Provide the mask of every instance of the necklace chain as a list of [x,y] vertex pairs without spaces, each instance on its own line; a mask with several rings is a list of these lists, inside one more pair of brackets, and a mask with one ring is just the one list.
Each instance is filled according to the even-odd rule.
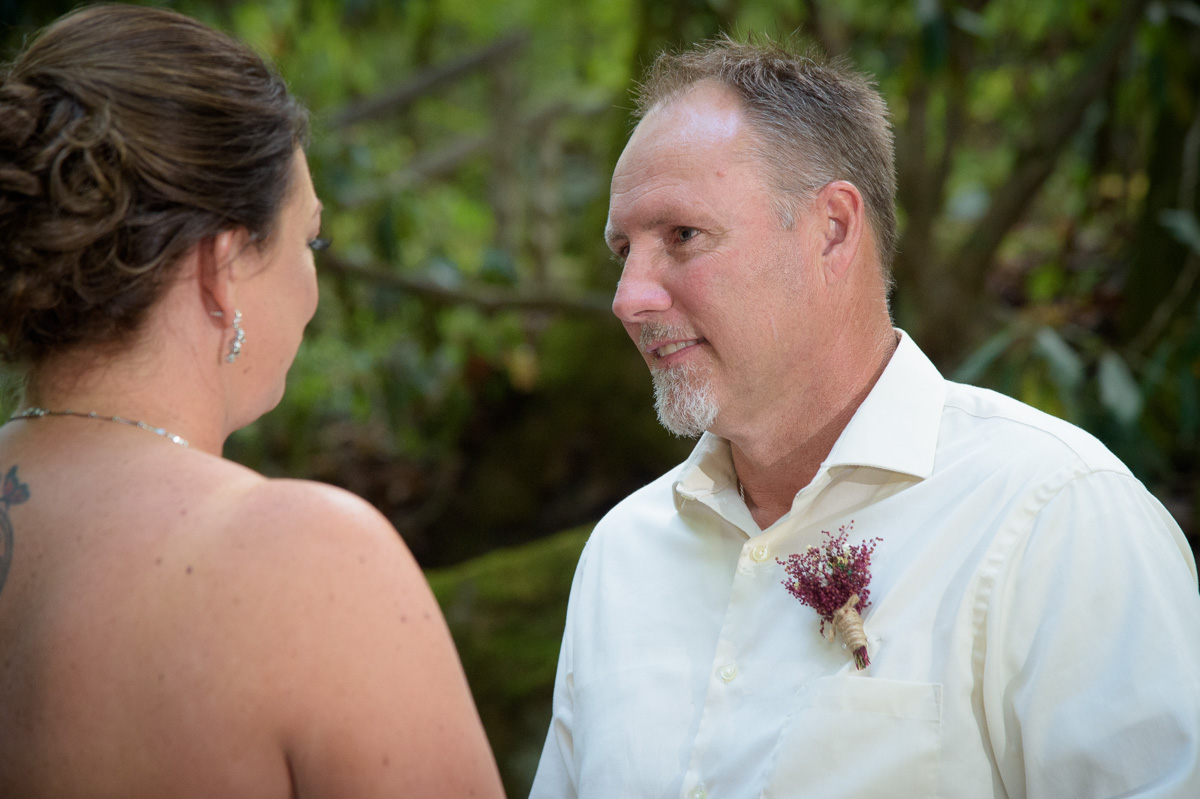
[[142,421],[133,420],[114,415],[102,415],[94,411],[88,412],[81,412],[70,410],[51,410],[38,407],[32,407],[23,411],[15,412],[10,416],[8,421],[23,419],[34,419],[49,416],[73,416],[114,422],[138,428],[155,434],[183,447],[189,447],[188,441],[180,436],[171,433],[160,427],[156,427]]

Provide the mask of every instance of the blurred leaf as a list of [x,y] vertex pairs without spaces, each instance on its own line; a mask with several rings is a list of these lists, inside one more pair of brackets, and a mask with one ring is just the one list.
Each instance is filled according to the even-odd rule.
[[1061,267],[1054,263],[1046,263],[1033,270],[1026,281],[1028,289],[1030,300],[1037,303],[1045,303],[1060,295],[1065,285],[1065,276]]
[[1179,241],[1192,249],[1194,253],[1200,254],[1200,226],[1195,215],[1190,211],[1178,209],[1168,209],[1161,212],[1159,216],[1160,223],[1167,228]]
[[516,284],[518,277],[516,265],[512,257],[506,250],[495,247],[490,247],[484,250],[480,272],[480,276],[484,283],[512,286]]
[[1079,386],[1084,377],[1084,363],[1072,347],[1052,327],[1042,327],[1037,332],[1035,338],[1036,345],[1035,349],[1044,357],[1051,368],[1051,378],[1064,389],[1073,390]]
[[428,262],[426,269],[427,274],[431,281],[440,286],[447,288],[459,288],[463,282],[462,272],[457,263],[445,256],[436,256]]
[[998,358],[1006,352],[1016,337],[1015,329],[1010,325],[989,338],[967,358],[965,362],[952,374],[952,379],[958,382],[967,383],[976,383]]
[[1181,1],[1169,3],[1169,9],[1171,13],[1189,22],[1193,25],[1200,27],[1200,6],[1193,0],[1179,0]]
[[1101,402],[1123,425],[1133,425],[1141,414],[1143,403],[1142,393],[1127,364],[1116,352],[1110,350],[1103,353],[1099,359],[1097,376]]
[[972,10],[965,8],[956,8],[953,12],[954,24],[964,31],[976,37],[985,37],[991,34],[986,24],[986,20],[978,13]]
[[526,393],[531,392],[537,387],[539,376],[539,363],[536,351],[527,344],[522,343],[510,351],[506,359],[506,364],[510,380],[513,386]]

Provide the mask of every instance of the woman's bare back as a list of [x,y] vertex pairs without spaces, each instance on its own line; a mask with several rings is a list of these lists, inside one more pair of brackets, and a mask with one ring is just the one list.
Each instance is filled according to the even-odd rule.
[[0,688],[0,793],[13,796],[132,795],[288,797],[292,788],[279,740],[273,739],[255,710],[253,676],[238,668],[238,643],[228,621],[238,605],[254,598],[229,596],[225,583],[237,569],[227,561],[237,557],[232,517],[238,498],[262,479],[201,453],[175,452],[163,441],[138,442],[125,452],[85,450],[75,459],[8,447],[0,450],[0,468],[18,477],[28,494],[27,501],[6,509],[13,533],[10,567],[0,597],[0,651],[4,651]]
[[332,488],[293,481],[270,481],[217,457],[182,449],[138,431],[103,429],[87,419],[34,430],[35,422],[10,424],[0,431],[0,471],[21,484],[1,511],[12,531],[11,560],[0,597],[0,795],[30,797],[391,795],[397,787],[445,786],[426,795],[469,795],[495,777],[484,765],[453,785],[460,761],[439,768],[434,726],[486,749],[458,664],[427,588],[396,534],[363,503]]

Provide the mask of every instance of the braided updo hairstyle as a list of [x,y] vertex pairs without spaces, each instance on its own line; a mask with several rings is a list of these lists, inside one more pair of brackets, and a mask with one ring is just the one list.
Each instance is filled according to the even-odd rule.
[[259,244],[267,240],[289,190],[292,161],[306,135],[307,115],[280,78],[247,46],[192,19],[170,11],[126,5],[104,5],[73,12],[42,31],[0,76],[0,358],[32,366],[81,344],[117,344],[135,332],[175,275],[178,259],[198,243],[225,230],[245,227]]

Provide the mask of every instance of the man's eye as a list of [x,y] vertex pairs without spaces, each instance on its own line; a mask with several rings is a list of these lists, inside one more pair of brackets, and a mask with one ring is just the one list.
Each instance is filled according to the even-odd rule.
[[692,239],[700,232],[694,228],[684,228],[679,228],[676,235],[681,243],[686,242]]
[[307,242],[309,248],[315,252],[322,251],[328,249],[331,244],[331,239],[318,237]]

